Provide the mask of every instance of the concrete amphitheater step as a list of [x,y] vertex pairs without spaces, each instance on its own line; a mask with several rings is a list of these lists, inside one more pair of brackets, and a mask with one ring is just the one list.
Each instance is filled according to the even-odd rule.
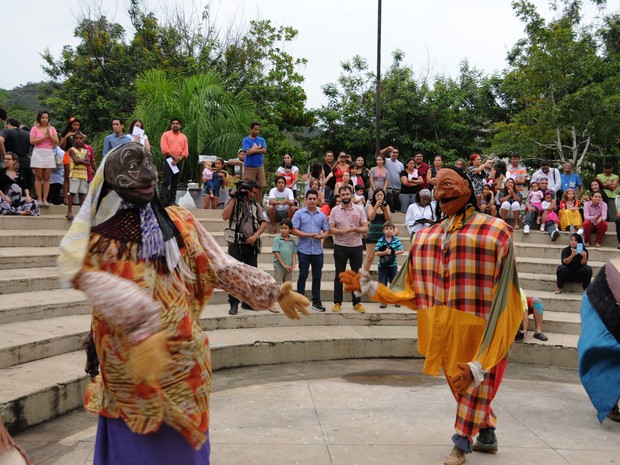
[[[0,270],[6,270],[21,268],[55,267],[60,247],[53,247],[6,247],[0,248]],[[547,246],[535,247],[531,245],[525,246],[517,242],[516,246],[518,267],[520,272],[553,274],[559,263],[559,259],[563,246]],[[590,259],[589,264],[593,267],[595,275],[607,258],[616,255],[620,256],[620,251],[612,248],[603,248],[599,249],[589,248]],[[273,259],[272,246],[264,246],[258,258],[260,263],[271,263]],[[324,253],[324,264],[329,265],[334,264],[333,249],[325,248]],[[399,266],[406,262],[406,253],[398,257]],[[372,266],[376,269],[376,258]]]
[[27,292],[55,289],[59,287],[58,280],[58,271],[56,267],[39,267],[35,268],[21,268],[5,269],[0,275],[0,294],[5,294]]
[[[0,229],[0,248],[19,247],[31,247],[38,248],[57,247],[66,232],[60,229],[36,229]],[[517,256],[529,256],[535,250],[541,253],[540,257],[547,258],[559,257],[561,249],[568,245],[568,234],[561,236],[556,242],[551,242],[548,237],[541,233],[531,233],[524,238],[515,237],[515,244]],[[605,261],[608,254],[620,254],[620,250],[617,249],[618,242],[614,235],[605,238],[602,248],[597,249],[593,246],[589,248],[591,259]],[[208,230],[220,246],[226,248],[227,244],[223,236],[223,224],[219,230],[209,226]],[[263,234],[261,238],[263,249],[271,249],[275,235],[269,234]],[[405,249],[409,249],[410,243],[408,238],[401,235],[400,239]],[[328,238],[325,244],[326,249],[331,248],[332,239]],[[34,217],[31,221],[37,221]]]
[[[7,294],[0,299],[0,324],[4,324],[76,315],[85,315],[90,313],[92,307],[81,291],[55,289],[43,291]],[[578,313],[580,306],[582,295],[581,291],[573,293],[567,292],[558,295],[551,291],[533,290],[525,288],[525,292],[528,297],[539,297],[543,302],[545,312],[559,312]],[[227,294],[217,288],[206,306],[208,315],[218,315],[218,305],[223,305],[226,311],[219,316],[223,318],[227,316]],[[321,288],[321,300],[327,308],[326,314],[331,314],[331,307],[333,300],[333,282],[323,282]],[[351,295],[345,292],[342,314],[349,318],[357,313],[348,304],[351,300]],[[362,300],[371,314],[377,304],[364,297]],[[416,314],[405,307],[400,308],[405,315]],[[377,318],[371,315],[369,324],[378,324]],[[396,307],[388,306],[388,312],[394,313]],[[306,296],[310,298],[310,287],[306,286]],[[238,324],[231,320],[225,319],[226,324]],[[240,315],[248,313],[244,310],[240,310]],[[213,329],[213,326],[205,327],[205,329]],[[219,322],[220,328],[225,323]]]
[[[560,256],[553,258],[527,257],[517,257],[517,265],[519,273],[555,274],[557,268],[560,264]],[[594,276],[599,273],[600,268],[604,265],[603,261],[588,260],[588,265],[592,266]]]
[[[0,369],[80,350],[84,339],[90,328],[91,318],[89,314],[85,314],[6,324],[0,325]],[[270,312],[243,312],[233,317],[228,315],[228,305],[213,305],[205,307],[200,319],[201,326],[210,333],[224,330],[251,329],[263,330],[274,327],[281,328],[285,327],[298,328],[302,325],[307,328],[314,327],[348,326],[352,327],[371,326],[417,326],[416,313],[403,309],[381,310],[377,304],[369,304],[365,314],[356,313],[312,313],[299,322],[292,321],[282,314],[274,314]],[[578,335],[580,331],[579,314],[562,312],[545,312],[543,331],[553,333]],[[533,320],[530,325],[530,330],[534,331]]]
[[[556,289],[556,277],[555,273],[551,274],[533,273],[519,273],[519,278],[522,289],[530,290],[533,294],[537,291],[544,291],[551,292]],[[580,284],[572,282],[566,282],[562,292],[582,295],[583,291]]]
[[[564,244],[559,241],[546,243],[530,243],[518,241],[514,243],[515,251],[516,258],[525,257],[547,259],[556,260],[556,263],[559,264],[561,252],[568,244],[568,238]],[[611,258],[620,256],[620,251],[615,247],[600,247],[602,248],[588,247],[589,261],[600,262],[604,263]]]
[[[228,329],[210,332],[213,369],[280,363],[358,358],[420,357],[416,349],[417,327],[407,326],[293,326],[253,329]],[[6,424],[14,432],[45,421],[81,406],[84,387],[88,381],[83,371],[85,357],[82,351],[75,351],[6,368],[0,370],[3,387],[0,391],[0,404]],[[525,342],[514,344],[510,353],[510,359],[518,362],[576,368],[577,361],[576,346],[578,336],[546,332],[550,340],[545,343],[528,337]]]
[[0,324],[4,324],[18,322],[90,313],[92,307],[82,292],[70,289],[51,289],[47,290],[15,293],[3,294],[0,300]]
[[[0,368],[5,368],[19,364],[78,350],[82,347],[82,341],[90,329],[91,316],[89,312],[81,315],[73,315],[10,323],[0,324]],[[229,329],[252,329],[273,327],[326,326],[417,326],[416,314],[403,308],[380,309],[377,303],[367,304],[367,314],[354,313],[312,312],[300,322],[290,320],[281,312],[276,314],[266,311],[247,311],[240,309],[239,314],[233,317],[228,314],[229,304],[209,305],[205,306],[200,318],[201,327],[208,332]]]
[[48,267],[55,266],[59,251],[59,247],[54,246],[52,247],[6,247],[0,248],[0,270],[15,268]]
[[[0,294],[22,293],[36,291],[55,290],[59,288],[58,272],[55,267],[43,267],[37,268],[7,269],[0,277]],[[554,272],[549,269],[549,273],[542,273],[537,271],[533,273],[519,273],[521,285],[525,289],[551,291],[555,289],[556,278]],[[333,282],[336,275],[334,264],[323,264],[321,283]],[[257,267],[270,274],[274,275],[273,264],[269,262],[260,262]],[[578,291],[578,288],[571,283],[567,283],[566,290],[570,292]],[[378,280],[378,273],[375,267],[369,272],[374,280]],[[293,273],[293,282],[297,282],[298,270]],[[312,279],[309,275],[306,288],[310,288]]]
[[[256,329],[232,329],[209,332],[213,369],[280,363],[353,358],[419,357],[416,348],[417,328],[412,326],[319,326],[309,327],[300,326],[296,327],[275,327]],[[83,370],[85,359],[83,351],[76,351],[0,369],[0,377],[3,381],[0,391],[0,410],[9,429],[15,432],[45,421],[82,406],[84,388],[89,381]]]
[[66,231],[55,229],[42,229],[38,230],[34,229],[2,229],[0,232],[0,247],[57,247]]

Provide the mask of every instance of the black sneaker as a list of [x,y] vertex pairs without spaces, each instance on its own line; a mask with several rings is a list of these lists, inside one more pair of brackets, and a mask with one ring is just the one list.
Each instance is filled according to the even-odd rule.
[[482,428],[479,432],[476,441],[473,446],[473,450],[476,451],[490,453],[496,453],[498,449],[498,442],[493,428]]
[[325,312],[326,310],[326,309],[322,304],[321,302],[316,302],[312,304],[312,310],[320,312]]
[[242,309],[256,311],[252,306],[244,302],[241,305],[241,307]]
[[535,338],[541,341],[548,341],[548,337],[542,332],[538,333],[536,333],[532,336]]
[[381,303],[379,307],[380,308],[382,309],[387,308],[387,304]]
[[232,303],[230,304],[229,315],[236,315],[238,312],[238,303]]
[[523,341],[524,339],[524,332],[522,330],[518,330],[518,331],[515,337],[515,341]]
[[607,417],[616,422],[620,422],[620,410],[618,404],[608,413]]

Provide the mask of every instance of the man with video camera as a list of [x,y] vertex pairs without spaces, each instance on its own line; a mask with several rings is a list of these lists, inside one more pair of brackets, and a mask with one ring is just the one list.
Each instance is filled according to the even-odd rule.
[[[223,220],[229,221],[229,226],[225,231],[225,238],[228,243],[228,252],[230,256],[250,266],[257,267],[260,250],[260,237],[267,227],[266,217],[263,209],[257,199],[261,192],[259,184],[254,180],[238,181],[230,194],[230,198],[225,205],[222,215]],[[228,300],[230,304],[229,315],[236,315],[238,311],[239,300],[230,294]],[[242,303],[241,308],[253,310],[248,304]]]

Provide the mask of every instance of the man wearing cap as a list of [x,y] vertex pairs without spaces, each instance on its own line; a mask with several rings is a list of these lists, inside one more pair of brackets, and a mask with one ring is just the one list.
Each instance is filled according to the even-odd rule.
[[570,161],[565,161],[563,167],[563,171],[560,176],[561,182],[561,191],[562,193],[570,188],[574,189],[576,193],[577,198],[580,198],[583,192],[583,187],[580,175],[573,171],[573,163]]
[[609,162],[605,162],[603,166],[603,173],[597,174],[596,178],[599,180],[609,200],[608,221],[612,220],[616,217],[617,209],[616,205],[617,201],[616,189],[618,188],[620,177],[617,175],[612,173],[613,165]]
[[226,166],[234,166],[234,172],[235,176],[239,176],[240,179],[243,179],[244,171],[245,153],[243,149],[239,149],[237,153],[237,158],[230,159],[226,161]]
[[540,164],[540,169],[535,172],[532,176],[530,182],[538,182],[542,177],[547,178],[548,182],[548,189],[552,191],[558,200],[560,200],[562,195],[561,188],[561,182],[560,173],[557,168],[550,168],[550,164],[549,160],[542,160]]

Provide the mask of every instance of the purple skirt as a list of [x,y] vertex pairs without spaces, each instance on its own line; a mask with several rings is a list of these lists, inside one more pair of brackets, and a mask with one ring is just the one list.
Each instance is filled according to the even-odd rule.
[[99,416],[93,465],[167,465],[176,463],[186,465],[209,465],[210,445],[208,438],[200,450],[195,450],[181,434],[166,425],[162,424],[158,432],[143,435],[132,432],[122,419],[112,420]]

